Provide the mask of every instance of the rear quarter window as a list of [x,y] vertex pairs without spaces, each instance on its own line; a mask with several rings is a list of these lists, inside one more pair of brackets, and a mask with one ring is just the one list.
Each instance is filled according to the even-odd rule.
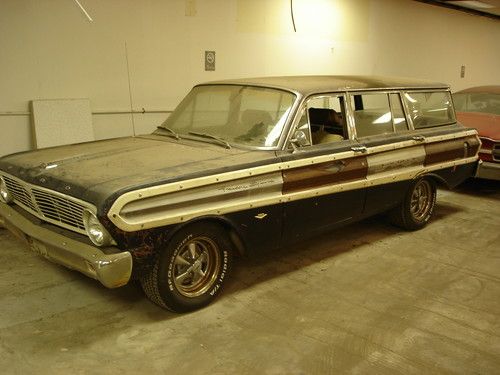
[[425,128],[446,125],[456,122],[456,120],[450,93],[446,91],[431,91],[427,92],[405,92],[404,99],[415,129]]
[[353,111],[357,137],[362,137],[386,134],[407,130],[408,128],[406,120],[398,93],[374,92],[362,93],[351,95],[351,107]]

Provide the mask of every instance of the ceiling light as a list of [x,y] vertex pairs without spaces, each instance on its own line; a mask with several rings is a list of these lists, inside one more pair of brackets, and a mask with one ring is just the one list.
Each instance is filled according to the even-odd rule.
[[447,1],[447,3],[467,8],[474,9],[486,9],[495,8],[495,6],[481,1],[473,0],[467,1],[469,0],[465,1]]

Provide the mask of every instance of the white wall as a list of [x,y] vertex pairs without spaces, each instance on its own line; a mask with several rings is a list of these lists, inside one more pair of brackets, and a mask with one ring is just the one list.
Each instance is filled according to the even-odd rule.
[[[89,22],[73,0],[0,0],[0,155],[32,148],[28,101],[33,99],[90,98],[93,112],[115,112],[146,109],[154,111],[171,110],[193,84],[202,81],[238,77],[299,74],[379,74],[426,78],[449,83],[455,89],[484,84],[500,84],[500,22],[408,0],[294,0],[297,32],[293,31],[288,0],[79,0],[95,21]],[[94,133],[97,139],[150,132],[167,114],[134,114],[134,128],[130,114],[97,114],[93,116]],[[204,50],[216,50],[216,72],[204,72]],[[466,65],[466,78],[460,78],[460,65]]]

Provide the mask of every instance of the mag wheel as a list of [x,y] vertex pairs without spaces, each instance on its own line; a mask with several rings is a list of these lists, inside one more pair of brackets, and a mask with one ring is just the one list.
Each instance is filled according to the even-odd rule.
[[411,194],[410,203],[410,213],[414,221],[423,221],[427,217],[428,217],[434,205],[435,199],[435,191],[428,180],[423,179],[417,184],[415,186]]
[[176,312],[185,312],[195,310],[207,305],[219,294],[227,277],[231,261],[231,243],[221,227],[212,223],[196,223],[180,230],[173,236],[167,245],[161,252],[152,270],[140,280],[146,295],[155,303],[169,310]]
[[220,269],[221,259],[219,246],[209,237],[197,237],[191,239],[183,245],[173,261],[172,273],[174,285],[178,292],[183,295],[190,298],[200,296],[213,286],[217,279],[218,271]]
[[436,199],[436,188],[435,184],[431,179],[425,178],[421,178],[411,183],[406,195],[404,201],[391,212],[390,216],[393,223],[394,224],[408,230],[416,230],[424,227],[433,215]]

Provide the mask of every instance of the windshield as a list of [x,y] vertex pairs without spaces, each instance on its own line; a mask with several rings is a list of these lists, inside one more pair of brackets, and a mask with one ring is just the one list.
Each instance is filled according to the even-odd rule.
[[295,95],[282,90],[249,86],[229,85],[202,85],[194,88],[161,126],[167,128],[182,137],[186,135],[190,137],[204,136],[204,140],[217,138],[219,140],[234,144],[258,147],[276,147],[295,99]]
[[500,115],[500,94],[486,93],[458,93],[453,95],[454,103],[456,111],[467,112],[476,112],[489,113],[493,114]]

